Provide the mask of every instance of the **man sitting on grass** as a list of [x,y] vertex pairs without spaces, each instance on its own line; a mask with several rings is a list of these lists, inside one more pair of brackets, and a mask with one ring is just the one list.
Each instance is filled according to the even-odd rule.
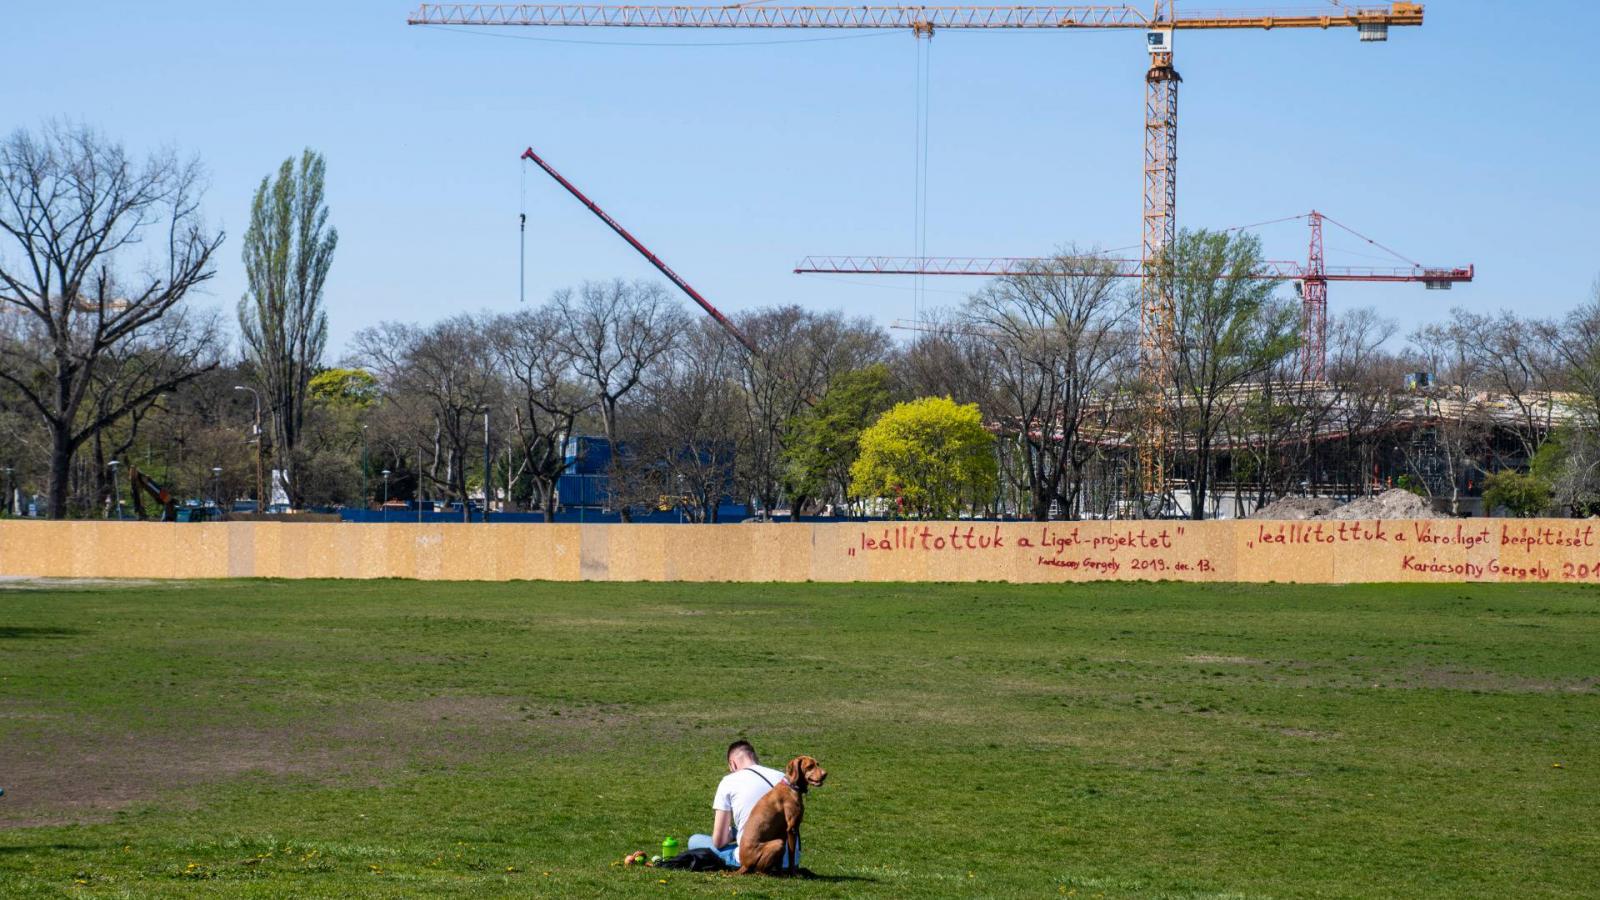
[[688,839],[687,850],[712,849],[729,867],[738,868],[738,834],[744,827],[750,812],[764,795],[785,778],[784,773],[759,765],[755,750],[747,740],[737,740],[730,745],[726,755],[728,774],[721,779],[713,799],[714,821],[712,835],[694,834]]

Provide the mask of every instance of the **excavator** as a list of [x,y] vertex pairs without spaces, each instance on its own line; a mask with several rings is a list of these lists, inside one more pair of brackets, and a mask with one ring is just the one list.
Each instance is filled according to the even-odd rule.
[[129,474],[134,511],[138,519],[142,521],[147,519],[142,495],[148,494],[152,500],[161,506],[161,522],[177,522],[176,505],[171,493],[136,468],[129,466]]

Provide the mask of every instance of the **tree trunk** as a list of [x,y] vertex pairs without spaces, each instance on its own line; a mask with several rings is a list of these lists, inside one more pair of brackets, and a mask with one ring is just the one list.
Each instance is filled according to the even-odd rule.
[[622,523],[632,523],[631,507],[626,498],[620,504],[616,501],[618,485],[621,481],[620,450],[616,435],[616,425],[615,421],[617,398],[603,395],[601,406],[603,430],[608,443],[611,456],[608,466],[608,500],[617,511]]
[[71,468],[74,452],[69,435],[70,423],[51,422],[52,442],[49,476],[47,487],[47,517],[51,519],[64,519],[67,513]]
[[466,481],[465,453],[460,448],[452,446],[449,452],[448,475],[452,481],[452,486],[462,506],[464,523],[471,523],[470,503]]
[[1197,521],[1205,519],[1205,505],[1209,487],[1208,480],[1210,455],[1208,442],[1203,440],[1197,443],[1194,465],[1195,469],[1191,484],[1191,505],[1190,518]]
[[1049,521],[1049,498],[1042,495],[1035,490],[1033,494],[1030,512],[1032,519],[1039,522]]
[[104,510],[103,518],[115,518],[116,498],[113,493],[107,474],[109,468],[106,463],[102,431],[96,431],[93,443],[94,491],[94,503],[96,507]]
[[[436,488],[440,483],[438,479],[438,471],[441,452],[440,425],[436,420],[436,425],[428,474],[430,484]],[[420,464],[420,448],[419,450],[419,466]]]
[[540,496],[540,500],[545,522],[552,524],[555,520],[554,497],[555,491],[555,484],[543,478],[539,478],[535,480]]

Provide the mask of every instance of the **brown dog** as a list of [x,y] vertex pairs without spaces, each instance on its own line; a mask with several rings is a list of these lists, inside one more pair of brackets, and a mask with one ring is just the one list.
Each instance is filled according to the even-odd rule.
[[753,808],[739,837],[740,874],[774,874],[780,870],[787,850],[791,861],[790,873],[798,866],[799,830],[803,816],[804,796],[809,788],[822,785],[828,774],[813,757],[800,756],[789,760],[785,772],[786,781],[772,787]]

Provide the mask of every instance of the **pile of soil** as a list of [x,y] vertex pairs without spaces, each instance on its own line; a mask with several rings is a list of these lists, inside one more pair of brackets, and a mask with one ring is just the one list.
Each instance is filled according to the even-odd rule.
[[1340,505],[1330,498],[1316,497],[1288,496],[1279,499],[1263,507],[1249,517],[1255,519],[1298,520],[1326,517]]
[[1345,520],[1366,519],[1436,519],[1450,517],[1434,510],[1427,499],[1396,487],[1374,496],[1363,497],[1342,505],[1329,498],[1292,496],[1281,498],[1263,507],[1252,515],[1251,519],[1299,520],[1322,518]]
[[1330,514],[1330,518],[1347,520],[1358,519],[1433,519],[1450,518],[1445,514],[1436,512],[1428,500],[1403,489],[1393,488],[1380,494],[1355,500],[1336,509]]

